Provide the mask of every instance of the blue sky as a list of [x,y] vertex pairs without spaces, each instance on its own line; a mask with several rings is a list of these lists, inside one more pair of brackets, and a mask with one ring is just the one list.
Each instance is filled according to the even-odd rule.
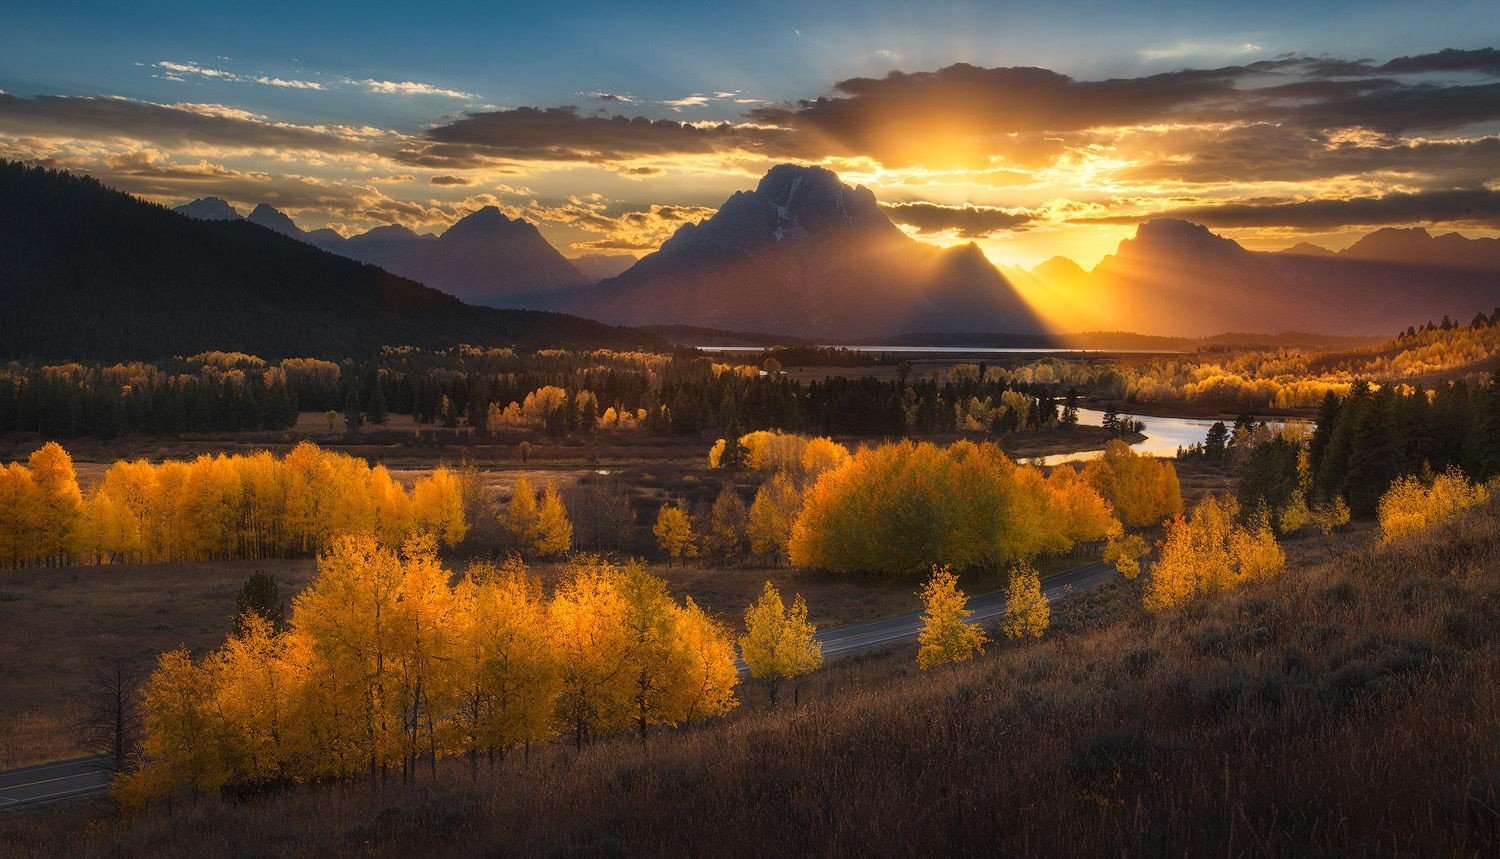
[[[985,68],[1037,66],[1080,81],[1138,79],[1173,70],[1236,67],[1289,55],[1375,61],[1500,44],[1497,3],[1199,2],[1098,3],[1075,1],[1046,3],[437,3],[400,10],[377,4],[52,3],[9,8],[0,35],[0,86],[17,112],[0,115],[0,153],[93,172],[132,191],[164,201],[216,192],[241,205],[256,202],[255,179],[303,223],[352,230],[393,219],[433,230],[475,205],[492,202],[538,221],[551,238],[572,250],[646,250],[679,220],[708,210],[786,153],[833,166],[895,203],[990,207],[1033,213],[1027,227],[977,235],[923,229],[936,242],[977,239],[990,254],[1034,263],[1053,246],[1085,258],[1103,253],[1127,228],[1101,222],[1053,230],[1081,207],[1106,206],[1128,218],[1154,193],[1165,207],[1294,195],[1296,182],[1250,177],[1240,198],[1226,184],[1167,177],[1151,188],[1106,176],[1151,161],[1182,161],[1182,151],[1122,145],[1118,135],[1072,141],[1047,164],[996,154],[988,171],[917,171],[842,140],[826,153],[798,145],[679,152],[666,143],[605,157],[590,149],[572,160],[517,156],[508,144],[514,109],[574,106],[579,117],[614,114],[697,123],[746,123],[748,111],[822,96],[847,97],[835,84],[850,78],[937,71],[958,62]],[[33,129],[39,96],[116,97],[138,105],[181,106],[267,125],[371,130],[365,158],[341,144],[319,158],[261,143],[243,146],[141,132],[115,133],[97,123],[70,126],[53,114]],[[432,158],[412,158],[412,141],[462,120],[467,113],[497,115],[482,131],[505,145],[510,157],[443,161],[445,173],[423,171]],[[1426,181],[1397,181],[1410,169],[1392,165],[1381,187],[1355,181],[1369,169],[1317,176],[1329,194],[1360,195],[1490,187],[1485,152],[1468,146],[1470,170]],[[1317,129],[1329,146],[1398,149],[1439,136],[1487,145],[1495,118],[1470,115],[1462,127]],[[660,223],[629,240],[598,230],[631,213]],[[1173,123],[1182,136],[1203,128],[1203,119],[1131,117],[1141,128]],[[1241,231],[1247,241],[1274,243],[1305,226]],[[1324,225],[1317,235],[1336,245],[1364,225]],[[1235,129],[1237,145],[1255,128],[1285,121],[1258,115]],[[651,207],[677,208],[670,218]]]

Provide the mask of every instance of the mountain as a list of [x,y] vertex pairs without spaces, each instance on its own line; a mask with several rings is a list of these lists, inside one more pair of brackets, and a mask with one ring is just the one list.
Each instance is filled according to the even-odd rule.
[[1470,239],[1455,232],[1433,237],[1425,228],[1396,229],[1386,228],[1369,234],[1338,254],[1340,258],[1358,260],[1451,268],[1500,269],[1500,239],[1494,238]]
[[887,218],[869,189],[844,185],[834,172],[821,168],[784,164],[772,168],[753,191],[736,192],[707,221],[682,226],[668,241],[623,273],[579,292],[560,309],[622,324],[678,324],[812,336],[882,335],[910,331],[996,330],[1026,332],[1041,330],[1041,323],[1005,277],[972,245],[943,249],[911,239]]
[[185,216],[199,220],[210,221],[233,221],[242,219],[240,213],[226,201],[217,197],[211,196],[197,199],[185,204],[175,207],[172,211]]
[[[339,255],[371,264],[455,296],[468,303],[497,307],[545,309],[559,302],[559,296],[597,281],[584,274],[552,247],[531,222],[509,218],[493,206],[485,207],[459,220],[440,236],[420,235],[401,225],[382,226],[347,239],[332,229],[304,231],[289,216],[266,203],[258,204],[245,220]],[[195,218],[209,209],[200,205],[213,197],[179,207],[180,212]]]
[[1378,334],[1404,328],[1414,320],[1436,319],[1448,314],[1462,319],[1500,304],[1500,260],[1490,261],[1491,239],[1470,240],[1456,234],[1433,238],[1423,230],[1380,230],[1338,254],[1310,245],[1269,253],[1251,251],[1198,225],[1170,218],[1142,222],[1135,233],[1081,279],[1076,268],[1046,262],[1029,273],[1040,287],[1068,300],[1061,315],[1070,330],[1114,329],[1199,338],[1227,331],[1270,333],[1296,330],[1351,336]]
[[0,279],[6,299],[0,306],[0,358],[127,360],[191,354],[211,349],[243,351],[267,357],[312,356],[335,358],[370,352],[388,344],[447,348],[456,344],[597,347],[661,346],[657,337],[559,314],[471,307],[441,292],[242,221],[195,220],[110,189],[90,178],[0,161]]
[[569,262],[581,273],[593,283],[618,275],[629,269],[638,260],[635,256],[627,254],[586,254],[579,257],[569,258]]

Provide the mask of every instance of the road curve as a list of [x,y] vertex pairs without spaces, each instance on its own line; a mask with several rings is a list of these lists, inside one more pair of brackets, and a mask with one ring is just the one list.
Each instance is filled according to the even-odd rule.
[[[0,773],[0,811],[107,792],[113,776],[107,757],[87,757],[32,766]],[[861,650],[915,640],[922,626],[921,612],[911,612],[903,615],[823,630],[816,634],[826,659]],[[1096,562],[1061,573],[1047,580],[1043,593],[1049,601],[1055,601],[1070,593],[1089,589],[1119,577],[1112,565]],[[970,623],[983,624],[1003,615],[1005,607],[1004,593],[995,591],[969,600]],[[736,665],[741,677],[748,677],[748,668],[738,659]]]
[[[922,612],[914,611],[903,615],[823,630],[816,633],[826,659],[855,651],[908,641],[916,640],[922,627]],[[1096,562],[1055,575],[1046,581],[1043,593],[1049,601],[1055,601],[1070,593],[1087,590],[1119,577],[1112,564]],[[1005,610],[1004,592],[994,592],[969,599],[968,608],[972,613],[967,622],[975,624],[984,624],[1002,615]],[[742,677],[748,676],[748,668],[740,659],[735,664]]]

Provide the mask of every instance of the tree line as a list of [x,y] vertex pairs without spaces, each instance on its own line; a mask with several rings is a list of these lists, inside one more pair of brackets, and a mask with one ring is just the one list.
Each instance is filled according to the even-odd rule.
[[[116,783],[117,795],[130,806],[187,791],[249,790],[298,782],[399,776],[408,781],[449,756],[492,766],[512,752],[567,736],[580,747],[608,734],[632,731],[645,743],[651,730],[722,716],[737,705],[736,641],[730,630],[688,598],[678,602],[638,561],[619,565],[587,554],[570,557],[563,579],[549,596],[519,560],[473,564],[458,578],[440,564],[432,538],[415,536],[397,550],[366,534],[338,537],[320,552],[316,577],[296,599],[283,626],[255,613],[243,615],[224,646],[198,660],[182,649],[163,654],[143,693],[144,743],[138,766]],[[771,585],[748,610],[738,643],[751,674],[773,685],[820,666],[821,651],[800,596],[789,610]]]
[[86,496],[80,491],[71,458],[61,446],[51,441],[33,453],[26,464],[12,463],[0,470],[0,567],[67,564],[72,562],[111,563],[281,557],[313,553],[339,535],[360,532],[376,534],[386,545],[399,545],[415,532],[432,533],[444,546],[457,544],[469,530],[460,475],[440,466],[405,490],[384,467],[302,442],[281,459],[265,451],[244,455],[203,455],[191,461],[117,461]]

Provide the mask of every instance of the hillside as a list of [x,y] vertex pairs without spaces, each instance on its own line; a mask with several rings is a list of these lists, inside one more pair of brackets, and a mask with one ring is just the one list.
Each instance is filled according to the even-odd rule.
[[[494,206],[486,206],[460,219],[440,235],[419,234],[401,225],[382,226],[347,238],[332,229],[303,230],[291,217],[264,202],[255,207],[245,220],[336,254],[370,264],[460,298],[467,303],[495,307],[545,309],[557,303],[559,295],[598,281],[602,277],[584,274],[551,246],[531,222],[507,217]],[[206,220],[234,220],[240,216],[226,202],[210,196],[174,208],[175,212]],[[598,257],[611,275],[624,267],[613,257]]]
[[675,324],[815,337],[883,336],[913,331],[999,331],[1038,334],[1044,326],[1006,278],[973,244],[945,249],[911,239],[891,222],[868,189],[846,185],[830,170],[783,163],[769,171],[754,190],[734,193],[710,219],[681,227],[667,242],[623,273],[577,293],[562,309],[620,324]]
[[1052,631],[1035,643],[996,642],[972,662],[942,670],[917,671],[909,645],[882,656],[837,661],[808,680],[801,705],[769,710],[748,703],[723,723],[653,739],[646,755],[635,738],[621,738],[578,751],[564,744],[507,756],[491,770],[456,759],[410,788],[392,784],[371,795],[344,787],[302,787],[241,804],[205,800],[134,821],[82,820],[89,812],[57,808],[17,822],[0,844],[41,853],[176,855],[212,839],[249,853],[428,855],[636,854],[661,852],[662,845],[708,845],[722,855],[885,855],[1213,855],[1234,844],[1255,855],[1357,854],[1486,855],[1493,848],[1500,795],[1500,647],[1490,621],[1499,609],[1500,509],[1493,503],[1461,520],[1387,546],[1371,546],[1369,529],[1345,536],[1332,560],[1311,540],[1288,545],[1292,566],[1280,577],[1209,596],[1180,611],[1146,612],[1140,605],[1140,580],[1078,597],[1055,608]]
[[119,360],[232,349],[272,357],[294,355],[338,357],[391,345],[442,347],[463,343],[502,346],[600,346],[657,343],[654,337],[559,314],[475,308],[441,292],[237,220],[196,221],[107,188],[93,179],[8,162],[0,163],[0,280],[7,298],[0,310],[0,358]]

